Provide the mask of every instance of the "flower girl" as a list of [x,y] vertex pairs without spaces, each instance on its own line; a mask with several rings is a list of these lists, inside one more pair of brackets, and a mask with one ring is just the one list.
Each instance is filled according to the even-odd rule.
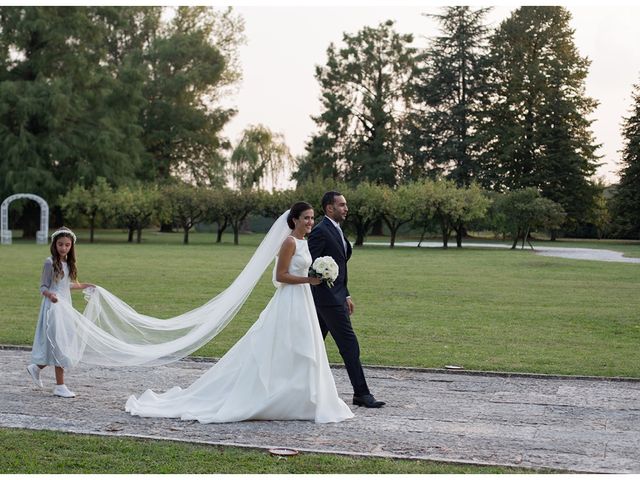
[[43,384],[40,375],[42,369],[49,364],[55,366],[55,372],[56,384],[53,390],[54,395],[66,398],[75,397],[75,393],[69,390],[64,382],[64,368],[66,364],[64,355],[57,348],[55,342],[55,326],[49,322],[49,312],[53,305],[61,300],[71,303],[70,289],[81,289],[92,287],[92,284],[77,282],[77,273],[75,249],[76,235],[69,229],[63,226],[51,235],[50,256],[45,260],[40,285],[40,291],[45,298],[42,301],[32,349],[32,363],[28,365],[27,370],[35,384],[42,388]]

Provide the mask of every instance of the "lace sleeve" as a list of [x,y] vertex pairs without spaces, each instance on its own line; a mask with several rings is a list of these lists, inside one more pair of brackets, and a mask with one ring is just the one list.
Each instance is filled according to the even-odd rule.
[[53,265],[51,260],[47,259],[44,264],[40,282],[40,292],[43,293],[48,290],[49,290],[53,282]]

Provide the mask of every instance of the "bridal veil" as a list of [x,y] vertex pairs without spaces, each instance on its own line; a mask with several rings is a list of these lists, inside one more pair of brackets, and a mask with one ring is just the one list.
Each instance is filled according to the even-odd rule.
[[74,365],[81,363],[109,366],[151,366],[174,362],[193,352],[214,338],[233,318],[245,302],[266,269],[275,258],[283,241],[292,232],[287,223],[288,210],[277,219],[243,270],[228,288],[200,307],[172,318],[160,319],[141,314],[104,288],[98,287],[86,293],[88,302],[83,314],[74,309],[70,303],[61,300],[51,307],[48,332],[55,340],[57,354],[64,356],[59,364]]

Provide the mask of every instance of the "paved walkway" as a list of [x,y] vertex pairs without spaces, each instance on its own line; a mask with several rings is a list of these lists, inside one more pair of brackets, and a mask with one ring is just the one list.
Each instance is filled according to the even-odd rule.
[[[186,386],[210,367],[212,363],[188,360],[153,369],[84,367],[68,373],[67,382],[78,395],[74,400],[52,397],[53,371],[49,369],[43,372],[46,389],[42,390],[33,385],[25,370],[31,352],[0,348],[5,383],[0,391],[0,427],[41,429],[90,434],[126,436],[255,447],[287,447],[316,452],[433,460],[466,463],[558,469],[579,472],[640,473],[640,380],[628,380],[517,376],[386,368],[366,368],[367,376],[376,396],[387,401],[388,405],[379,410],[353,407],[355,418],[341,423],[324,425],[299,421],[260,421],[205,425],[190,421],[132,417],[123,410],[124,403],[130,394],[139,394],[148,387],[161,391],[175,385]],[[344,368],[332,368],[339,392],[345,400],[350,400],[350,388]]]
[[[573,259],[599,261],[629,263],[640,263],[640,258],[627,257],[621,252],[605,249],[578,248],[566,247],[551,247],[534,245],[534,253],[539,255]],[[472,248],[511,248],[511,245],[500,243],[482,243],[468,242],[463,244],[463,247]],[[442,242],[423,241],[420,247],[429,248],[442,248]],[[417,247],[418,242],[396,242],[394,246],[403,247]],[[373,245],[388,246],[388,243],[378,242],[365,242],[366,245]],[[450,243],[450,248],[455,248],[455,241],[452,246]],[[530,247],[526,246],[525,250],[530,251]],[[520,244],[518,244],[518,249],[520,249]]]

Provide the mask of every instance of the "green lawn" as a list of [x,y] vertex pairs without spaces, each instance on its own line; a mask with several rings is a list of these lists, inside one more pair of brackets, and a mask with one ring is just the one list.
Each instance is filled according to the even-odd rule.
[[[459,249],[365,247],[356,250],[350,264],[350,289],[357,307],[352,321],[361,343],[362,359],[365,364],[440,367],[447,364],[463,365],[466,369],[567,374],[640,377],[640,315],[640,265],[571,260],[537,256],[531,252],[467,247]],[[213,234],[192,234],[191,245],[180,245],[181,234],[163,234],[147,231],[142,245],[122,243],[126,236],[120,232],[97,232],[98,244],[78,243],[80,280],[101,284],[140,311],[164,319],[200,305],[230,284],[254,251],[262,235],[242,235],[240,246],[232,246],[229,235],[221,246],[213,243]],[[40,300],[37,290],[42,261],[48,254],[47,247],[19,241],[12,245],[0,247],[0,262],[3,272],[0,278],[0,343],[26,345],[31,343]],[[274,292],[268,271],[234,321],[218,337],[195,354],[219,357],[246,331]],[[333,341],[326,341],[331,362],[341,362]],[[640,252],[639,244],[624,244],[631,254]],[[82,297],[76,294],[76,307],[82,307]]]
[[306,453],[301,453],[293,457],[276,457],[263,450],[213,446],[167,441],[159,441],[112,437],[102,437],[43,431],[0,429],[0,441],[3,453],[0,457],[0,474],[104,474],[152,473],[193,474],[290,474],[325,474],[329,473],[356,474],[424,474],[437,473],[452,474],[475,473],[489,474],[496,473],[543,473],[539,471],[511,468],[452,464],[434,462],[355,457]]
[[[357,307],[352,321],[360,340],[364,364],[439,367],[454,362],[468,369],[590,375],[640,377],[640,294],[640,265],[570,260],[537,256],[529,251],[473,248],[470,241],[464,249],[364,247],[356,250],[350,264],[350,289]],[[4,455],[0,455],[0,473],[467,473],[510,473],[518,470],[419,462],[304,454],[286,460],[272,457],[261,451],[166,442],[84,436],[59,433],[0,429]],[[225,236],[223,245],[214,245],[212,234],[192,234],[190,246],[181,245],[182,235],[145,231],[142,245],[126,244],[124,232],[98,232],[95,245],[87,243],[85,231],[78,246],[80,281],[99,283],[145,314],[166,318],[200,305],[231,284],[263,236],[243,234],[240,247],[231,244],[231,236]],[[49,248],[18,240],[11,246],[0,246],[0,344],[31,345],[40,299],[38,292],[39,275]],[[234,321],[197,355],[220,357],[245,332],[274,292],[268,271]],[[640,256],[639,243],[569,242],[565,245],[617,249],[630,256]],[[333,341],[326,341],[331,362],[341,362]],[[75,295],[76,307],[82,307],[81,295]]]

